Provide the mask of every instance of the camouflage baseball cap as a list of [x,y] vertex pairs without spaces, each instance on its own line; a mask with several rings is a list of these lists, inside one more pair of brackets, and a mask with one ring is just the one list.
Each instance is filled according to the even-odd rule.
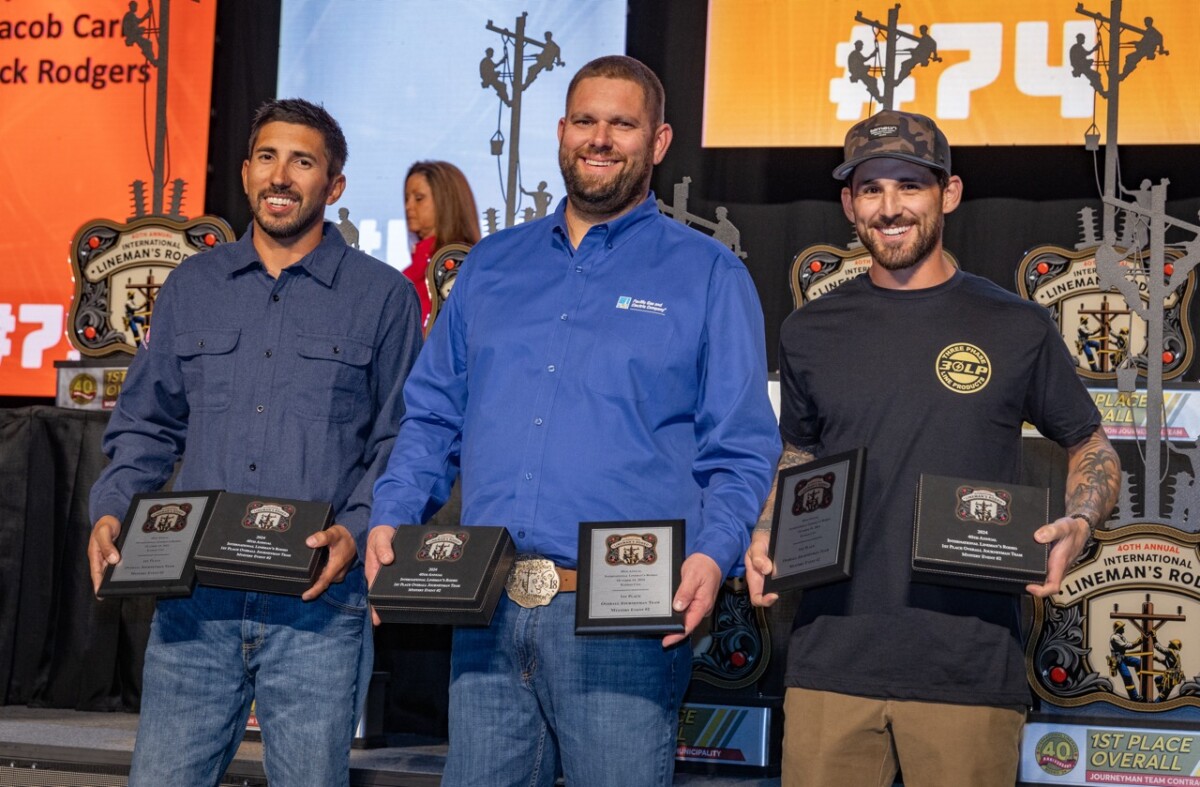
[[847,179],[858,164],[870,159],[884,157],[897,158],[951,174],[950,146],[946,137],[930,118],[920,114],[889,110],[883,110],[852,127],[845,137],[845,161],[833,171],[833,177],[842,180]]

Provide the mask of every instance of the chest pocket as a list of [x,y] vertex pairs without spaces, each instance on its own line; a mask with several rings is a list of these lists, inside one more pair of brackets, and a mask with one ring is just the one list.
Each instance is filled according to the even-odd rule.
[[340,423],[349,421],[355,412],[369,408],[368,370],[374,351],[369,344],[350,337],[320,334],[299,334],[297,338],[298,366],[298,378],[292,383],[297,386],[296,413],[306,418]]
[[231,402],[235,371],[235,349],[240,339],[240,329],[209,329],[178,333],[175,337],[174,350],[180,361],[189,409],[194,412],[216,412],[226,410]]
[[588,365],[587,382],[589,388],[603,395],[638,401],[645,401],[655,389],[668,359],[674,328],[666,317],[630,313],[622,311],[607,318],[601,325]]

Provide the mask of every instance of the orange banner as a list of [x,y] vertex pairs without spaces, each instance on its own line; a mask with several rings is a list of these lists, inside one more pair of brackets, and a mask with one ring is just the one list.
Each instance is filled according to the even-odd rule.
[[[902,3],[790,0],[709,0],[703,143],[707,147],[841,146],[845,132],[856,121],[876,112],[885,96],[883,74],[888,54],[886,35],[872,23],[889,26],[889,14],[897,5],[894,81],[904,72],[908,76],[894,87],[894,108],[934,116],[954,145],[1080,145],[1093,120],[1103,132],[1108,104],[1093,91],[1094,83],[1107,91],[1111,24],[1077,12],[1075,1],[1015,0],[996,2],[949,0],[906,0]],[[1119,144],[1200,143],[1200,113],[1195,112],[1196,49],[1200,42],[1200,17],[1193,0],[1140,0],[1121,3],[1122,31],[1116,61],[1121,72]],[[1083,0],[1082,10],[1109,20],[1112,0]]]
[[152,212],[158,84],[166,74],[163,180],[169,185],[164,211],[178,192],[181,214],[196,216],[203,214],[216,0],[7,0],[0,4],[0,169],[0,292],[0,395],[54,396],[54,363],[74,353],[64,331],[74,289],[69,248],[75,231],[96,217],[128,222],[141,209]]

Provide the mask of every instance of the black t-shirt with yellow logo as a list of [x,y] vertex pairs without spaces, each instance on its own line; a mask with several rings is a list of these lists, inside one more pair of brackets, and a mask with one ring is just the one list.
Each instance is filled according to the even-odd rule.
[[787,685],[863,696],[988,705],[1022,705],[1030,701],[1018,639],[1018,596],[913,582],[910,565],[915,494],[920,473],[1002,482],[1019,481],[1022,421],[1032,422],[1043,435],[1067,447],[1083,441],[1100,425],[1099,413],[1077,375],[1066,346],[1047,310],[972,274],[959,271],[946,283],[924,290],[892,290],[876,287],[864,274],[790,314],[781,329],[780,371],[782,391],[781,432],[788,442],[822,457],[865,446],[866,460],[851,580],[804,591],[789,649]]

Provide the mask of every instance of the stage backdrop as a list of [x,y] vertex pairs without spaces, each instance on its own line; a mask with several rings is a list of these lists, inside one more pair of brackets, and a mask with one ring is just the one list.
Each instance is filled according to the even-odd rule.
[[[487,27],[516,33],[518,18],[526,11],[524,50],[519,149],[515,212],[517,222],[544,197],[532,197],[544,180],[551,211],[564,194],[557,159],[556,123],[563,114],[567,85],[577,69],[599,55],[625,53],[626,0],[597,0],[585,3],[550,0],[411,0],[401,3],[354,0],[283,0],[277,95],[300,96],[322,102],[340,122],[348,138],[347,191],[338,204],[327,210],[327,218],[336,222],[343,207],[358,230],[360,248],[402,270],[411,263],[404,209],[404,176],[411,163],[424,159],[447,159],[463,170],[471,186],[487,233],[483,212],[495,208],[498,228],[504,228],[510,154],[514,146],[510,108],[491,79],[485,87],[486,57],[492,61],[507,99],[515,105],[514,86],[504,73],[514,70],[514,39]],[[547,51],[547,32],[551,45],[559,49],[557,62],[546,54],[540,68],[537,58]]]
[[[1073,77],[1068,53],[1081,33],[1089,50],[1097,38],[1097,21],[1075,12],[1075,3],[1040,0],[904,0],[900,5],[898,28],[913,37],[926,25],[941,59],[916,68],[896,89],[895,108],[933,116],[955,145],[1077,145],[1093,115],[1094,92],[1085,77]],[[867,56],[880,44],[872,65],[882,66],[887,50],[870,25],[856,22],[856,14],[886,25],[893,2],[782,0],[709,0],[703,144],[707,147],[841,146],[847,127],[877,110],[861,82],[850,82],[846,59],[860,40]],[[1123,4],[1122,22],[1144,31],[1150,15],[1169,55],[1142,58],[1121,85],[1121,145],[1200,143],[1200,113],[1178,111],[1195,103],[1193,42],[1200,40],[1200,17],[1193,0],[1129,0]],[[1123,69],[1141,32],[1125,30],[1117,59]],[[898,68],[916,44],[914,38],[901,38],[896,50]],[[1085,11],[1108,15],[1109,0],[1083,0]],[[1100,32],[1102,46],[1090,59],[1108,58],[1108,28]],[[1104,129],[1105,102],[1095,101],[1099,128]]]
[[[153,38],[161,16],[163,0],[7,0],[0,4],[0,135],[0,275],[0,396],[54,396],[54,362],[74,352],[64,332],[74,287],[68,251],[73,234],[84,222],[101,217],[123,222],[133,214],[132,181],[146,181],[148,201],[155,133],[156,69],[149,64],[140,40]],[[193,217],[203,213],[214,24],[216,0],[172,0],[169,19],[167,180],[182,178],[187,183],[182,212]],[[149,54],[157,59],[157,46],[151,40]],[[136,6],[134,19],[125,17]]]

